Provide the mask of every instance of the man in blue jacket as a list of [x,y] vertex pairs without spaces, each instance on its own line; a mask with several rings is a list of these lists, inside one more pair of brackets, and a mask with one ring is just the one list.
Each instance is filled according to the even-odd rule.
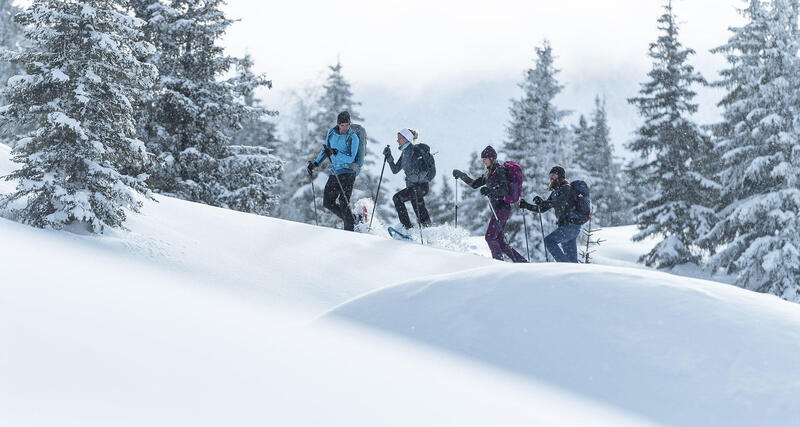
[[325,144],[316,159],[308,163],[307,170],[310,176],[313,172],[313,169],[320,165],[326,158],[330,159],[331,165],[329,177],[324,189],[323,198],[323,206],[343,220],[345,230],[354,231],[354,218],[349,206],[350,199],[356,176],[353,166],[355,162],[360,142],[357,133],[350,129],[350,115],[348,111],[342,111],[337,118],[337,126],[330,129],[327,134]]

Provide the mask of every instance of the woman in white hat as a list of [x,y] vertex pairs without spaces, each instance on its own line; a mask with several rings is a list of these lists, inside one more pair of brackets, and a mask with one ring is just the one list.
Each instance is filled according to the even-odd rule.
[[389,145],[387,145],[383,152],[393,174],[397,174],[402,169],[405,173],[406,188],[393,195],[393,201],[401,223],[407,230],[412,227],[405,204],[408,200],[412,202],[412,207],[421,225],[427,227],[431,225],[429,214],[425,206],[424,197],[429,191],[430,173],[432,165],[428,163],[433,160],[429,152],[424,150],[427,146],[412,143],[419,138],[418,132],[412,129],[405,128],[397,132],[398,149],[402,152],[400,158],[395,164]]

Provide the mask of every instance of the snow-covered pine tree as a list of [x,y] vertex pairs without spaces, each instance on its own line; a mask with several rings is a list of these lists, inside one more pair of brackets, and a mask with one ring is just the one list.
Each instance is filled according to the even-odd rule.
[[576,125],[572,126],[573,155],[570,162],[569,175],[570,179],[580,179],[586,181],[592,191],[592,201],[594,205],[594,188],[600,184],[600,177],[598,171],[594,166],[598,163],[596,157],[598,153],[593,153],[594,143],[594,131],[587,121],[585,116],[581,114]]
[[254,63],[250,55],[246,54],[243,58],[237,61],[236,66],[238,74],[238,81],[242,89],[244,104],[248,107],[256,110],[253,118],[243,123],[242,128],[233,134],[230,141],[231,145],[250,146],[260,146],[268,148],[273,154],[277,154],[279,142],[276,135],[276,125],[267,117],[277,115],[277,112],[265,110],[255,93],[258,88],[265,86],[271,87],[271,81],[264,85],[263,76],[258,75],[253,72]]
[[633,223],[627,201],[622,193],[625,186],[622,180],[620,162],[615,158],[613,147],[610,141],[610,134],[605,107],[605,100],[597,96],[589,125],[582,115],[575,130],[574,156],[573,161],[574,166],[571,173],[573,179],[585,179],[590,186],[593,209],[593,222],[598,226],[614,226]]
[[11,77],[4,93],[9,105],[0,110],[0,120],[10,121],[23,129],[33,129],[16,142],[12,158],[22,166],[6,178],[18,181],[17,191],[2,201],[12,216],[30,225],[59,229],[71,224],[89,227],[95,233],[103,232],[106,227],[118,227],[126,220],[126,211],[137,211],[141,204],[136,191],[146,193],[145,176],[137,174],[144,169],[147,158],[144,144],[135,138],[133,102],[137,94],[151,86],[157,73],[155,68],[136,59],[152,51],[153,45],[142,41],[141,21],[128,15],[120,1],[110,0],[58,1],[54,0],[35,0],[16,18],[26,29],[26,42],[22,50],[5,58],[25,67],[28,74]]
[[[22,9],[15,5],[13,0],[0,0],[0,50],[17,51],[21,48],[21,43],[23,39],[23,27],[13,19]],[[24,69],[17,64],[0,58],[0,91],[6,86],[8,79],[18,74],[24,74]],[[13,145],[14,139],[13,134],[14,130],[13,126],[8,126],[4,127],[0,127],[0,143],[4,143],[9,145]],[[5,99],[0,94],[0,106],[7,104]]]
[[659,189],[646,179],[656,173],[653,163],[640,157],[634,157],[627,160],[622,167],[622,172],[620,180],[620,184],[624,190],[620,192],[626,210],[620,212],[628,219],[627,224],[634,224],[636,220],[634,211],[637,205],[641,200],[642,194],[655,194]]
[[241,129],[233,133],[230,143],[230,155],[220,161],[221,172],[228,190],[220,198],[220,205],[240,211],[264,215],[271,215],[279,201],[279,186],[283,169],[283,162],[277,155],[278,142],[275,133],[275,124],[268,120],[267,116],[276,116],[277,112],[266,110],[255,96],[255,91],[261,87],[271,88],[271,82],[266,80],[263,75],[257,75],[252,71],[253,63],[249,54],[237,61],[238,78],[234,80],[235,90],[242,98],[245,105],[250,111],[249,119],[244,122]]
[[158,159],[152,170],[151,184],[156,190],[188,200],[258,213],[267,213],[276,199],[272,189],[279,171],[279,159],[263,150],[230,148],[230,135],[240,129],[242,125],[267,113],[263,108],[247,106],[242,100],[258,86],[270,87],[270,82],[262,76],[249,75],[245,78],[239,75],[224,80],[220,78],[240,61],[223,53],[223,48],[217,44],[232,21],[220,10],[223,0],[172,0],[165,2],[154,0],[131,0],[135,14],[147,22],[146,33],[157,49],[151,60],[159,69],[160,75],[153,91],[146,95],[139,118],[139,134]]
[[442,225],[446,223],[454,225],[454,195],[452,182],[453,180],[452,175],[448,173],[442,173],[440,180],[440,185],[434,186],[433,181],[431,184],[431,190],[426,198],[426,204],[432,221],[434,225]]
[[[501,151],[504,156],[501,160],[519,162],[526,177],[522,197],[530,199],[533,194],[547,191],[547,173],[553,165],[560,164],[569,168],[572,163],[566,156],[570,151],[570,132],[560,123],[570,112],[557,108],[553,102],[564,87],[555,79],[559,70],[555,68],[551,45],[546,39],[540,48],[536,48],[536,62],[535,67],[526,71],[524,81],[519,85],[523,92],[521,98],[512,100],[512,104],[509,110],[511,118],[507,126],[507,138]],[[523,218],[515,207],[506,227],[506,238],[511,245],[520,248],[524,243]],[[541,236],[530,239],[530,249],[533,257],[544,261]],[[546,194],[541,195],[546,198]]]
[[756,291],[770,293],[795,302],[800,302],[800,154],[800,65],[798,61],[798,2],[794,0],[774,0],[767,2],[751,0],[748,7],[740,11],[748,21],[743,27],[731,28],[732,34],[727,43],[711,51],[726,55],[729,67],[721,72],[721,80],[714,84],[726,88],[727,94],[719,104],[724,109],[722,122],[713,127],[717,138],[715,152],[719,160],[719,179],[723,187],[719,207],[721,220],[700,241],[721,250],[708,261],[712,267],[736,275],[739,286]]
[[[317,87],[307,87],[300,91],[294,91],[292,95],[294,103],[286,117],[285,142],[279,145],[278,153],[286,162],[280,187],[281,202],[277,214],[280,218],[300,222],[311,224],[315,223],[314,203],[310,178],[306,171],[306,163],[316,155],[313,151],[312,145],[317,146],[318,138],[312,139],[310,130],[313,111],[317,97]],[[333,225],[335,217],[322,208],[322,187],[325,181],[317,174],[315,182],[321,187],[317,189],[317,211],[321,220],[320,225]]]
[[711,141],[690,118],[697,110],[698,106],[692,102],[695,94],[691,87],[695,84],[705,84],[703,77],[687,62],[688,56],[694,53],[693,49],[684,48],[678,40],[678,28],[671,0],[664,5],[664,14],[658,18],[659,38],[650,44],[649,55],[654,61],[647,82],[642,84],[638,97],[630,98],[629,102],[637,107],[645,122],[637,131],[637,136],[627,147],[648,162],[653,174],[644,176],[645,184],[657,189],[653,194],[639,194],[640,200],[635,211],[640,231],[633,237],[636,241],[651,236],[664,237],[651,251],[639,259],[648,266],[667,268],[686,263],[699,263],[702,255],[694,243],[697,238],[708,231],[713,224],[714,212],[706,206],[714,201],[718,185],[707,178]]
[[[14,0],[0,0],[0,49],[15,51],[19,50],[24,37],[23,27],[13,18],[23,10],[14,4]],[[0,60],[0,87],[5,86],[8,78],[21,73],[24,69],[18,64],[5,60]]]

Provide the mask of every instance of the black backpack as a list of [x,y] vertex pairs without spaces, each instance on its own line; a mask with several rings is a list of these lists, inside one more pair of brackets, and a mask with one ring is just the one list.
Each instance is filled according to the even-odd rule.
[[435,160],[430,151],[430,147],[426,144],[420,143],[416,145],[418,154],[415,156],[418,160],[417,165],[417,170],[426,172],[427,176],[427,182],[432,182],[436,175],[436,171]]
[[584,181],[578,180],[571,182],[571,206],[568,215],[568,219],[572,224],[582,225],[588,222],[591,217],[591,211],[590,192],[588,186]]

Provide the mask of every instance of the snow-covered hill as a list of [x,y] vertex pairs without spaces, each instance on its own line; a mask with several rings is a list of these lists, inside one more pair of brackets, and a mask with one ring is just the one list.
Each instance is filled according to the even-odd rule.
[[769,295],[757,294],[727,285],[638,269],[598,266],[537,265],[499,265],[419,280],[377,291],[336,308],[329,316],[348,319],[508,369],[513,372],[566,389],[664,424],[675,425],[795,425],[800,418],[800,306]]
[[87,246],[56,233],[42,232],[0,219],[0,266],[0,426],[275,426],[471,425],[638,424],[635,420],[569,394],[491,371],[484,367],[387,338],[337,325],[302,326],[309,317],[263,303],[271,300],[243,295],[220,284],[218,290],[199,285],[189,276],[156,265]]
[[[799,400],[798,306],[725,285],[692,280],[641,269],[553,265],[514,266],[478,256],[245,214],[158,196],[126,223],[128,230],[114,230],[102,236],[34,229],[0,218],[0,426],[165,425],[621,425],[647,423],[748,424],[760,414],[761,425],[790,423],[791,403]],[[598,261],[628,265],[638,248],[610,241],[606,255],[625,254]],[[11,171],[7,147],[0,145],[0,176]],[[628,229],[611,230],[606,237],[630,234]],[[14,184],[0,181],[0,192],[10,192]],[[330,316],[318,317],[341,304]]]

